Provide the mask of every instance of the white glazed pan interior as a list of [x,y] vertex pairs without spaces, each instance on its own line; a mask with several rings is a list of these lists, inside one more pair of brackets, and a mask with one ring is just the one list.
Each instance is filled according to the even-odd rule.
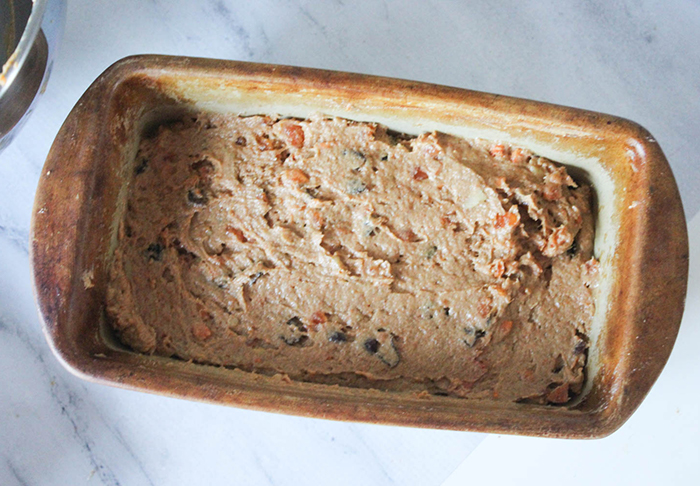
[[[575,152],[566,141],[570,137],[591,137],[589,133],[572,131],[570,127],[562,128],[554,126],[547,130],[558,143],[545,143],[537,137],[535,128],[529,133],[513,133],[507,124],[487,124],[478,118],[458,124],[448,124],[431,118],[409,106],[374,105],[343,102],[314,93],[304,93],[304,89],[293,93],[268,89],[257,92],[236,89],[229,84],[213,90],[210,85],[198,83],[196,79],[188,79],[175,76],[168,79],[166,94],[180,101],[179,107],[158,108],[143,114],[139,129],[132,132],[137,138],[147,126],[172,119],[184,110],[207,111],[245,116],[258,115],[278,115],[282,117],[306,118],[315,113],[358,121],[380,123],[395,131],[416,135],[427,132],[437,131],[469,139],[477,138],[501,142],[529,149],[535,153],[571,168],[575,176],[582,177],[593,186],[596,200],[596,232],[594,248],[595,257],[600,261],[600,277],[598,286],[594,290],[596,312],[589,332],[590,346],[586,368],[586,381],[582,393],[567,406],[574,406],[586,397],[600,368],[600,348],[604,338],[609,299],[613,282],[613,261],[618,244],[619,219],[614,210],[614,194],[624,189],[615,187],[613,179],[601,163],[600,156]],[[125,184],[120,195],[112,232],[111,251],[116,246],[116,228],[123,214],[127,185]],[[125,167],[131,167],[140,139],[134,138],[126,145],[123,154]],[[102,335],[112,347],[122,348],[107,332]]]

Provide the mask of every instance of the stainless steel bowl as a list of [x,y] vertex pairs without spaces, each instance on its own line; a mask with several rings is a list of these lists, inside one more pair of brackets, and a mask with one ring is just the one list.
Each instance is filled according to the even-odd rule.
[[0,62],[2,69],[0,76],[0,152],[8,145],[30,113],[38,94],[42,94],[51,71],[59,40],[62,34],[65,21],[66,0],[0,0]]

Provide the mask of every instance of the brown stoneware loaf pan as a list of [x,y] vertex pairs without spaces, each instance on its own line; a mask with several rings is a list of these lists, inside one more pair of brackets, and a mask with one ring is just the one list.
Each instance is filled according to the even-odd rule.
[[[598,438],[612,433],[626,421],[648,393],[670,355],[680,325],[686,292],[688,265],[688,243],[683,208],[670,167],[654,137],[637,124],[612,116],[503,96],[401,80],[311,69],[238,62],[148,55],[122,59],[102,74],[81,98],[58,133],[41,175],[33,211],[31,245],[34,286],[46,335],[55,354],[70,371],[90,381],[159,394],[245,408],[321,418],[398,425],[567,438]],[[464,399],[318,384],[137,353],[120,344],[105,322],[105,297],[110,259],[115,247],[120,205],[141,135],[150,127],[175,118],[188,110],[204,110],[245,115],[270,114],[303,118],[315,113],[383,124],[391,129],[410,134],[437,131],[472,139],[500,140],[566,165],[572,173],[591,182],[596,198],[595,256],[600,262],[600,282],[595,294],[596,314],[591,330],[584,391],[574,400],[562,406]]]

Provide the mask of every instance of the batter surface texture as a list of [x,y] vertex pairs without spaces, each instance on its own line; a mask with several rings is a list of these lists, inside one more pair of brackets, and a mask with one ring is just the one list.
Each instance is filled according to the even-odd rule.
[[436,132],[409,138],[378,125],[317,116],[302,120],[262,116],[243,117],[202,113],[164,126],[142,141],[133,165],[107,292],[107,317],[123,342],[138,351],[268,374],[284,374],[294,380],[430,394],[544,403],[564,403],[581,391],[588,344],[587,333],[594,311],[592,292],[598,263],[592,258],[594,226],[589,186],[573,182],[564,167],[527,151],[492,142],[465,140]]

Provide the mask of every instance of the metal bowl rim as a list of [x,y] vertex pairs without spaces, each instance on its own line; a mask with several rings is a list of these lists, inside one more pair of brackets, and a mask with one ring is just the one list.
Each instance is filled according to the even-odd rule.
[[48,0],[34,0],[32,10],[23,33],[17,46],[13,53],[7,61],[3,69],[4,80],[0,76],[0,99],[11,85],[23,65],[40,30]]

